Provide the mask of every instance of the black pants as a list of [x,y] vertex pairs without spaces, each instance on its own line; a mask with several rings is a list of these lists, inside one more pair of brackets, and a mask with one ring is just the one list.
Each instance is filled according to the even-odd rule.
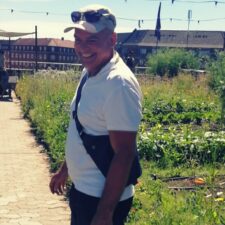
[[[71,225],[90,225],[93,217],[94,217],[100,199],[95,197],[90,196],[78,191],[74,188],[74,185],[72,185],[69,198],[71,211]],[[131,209],[132,203],[133,198],[129,198],[129,199],[119,202],[114,212],[113,219],[113,225],[124,225],[125,222],[130,209]]]

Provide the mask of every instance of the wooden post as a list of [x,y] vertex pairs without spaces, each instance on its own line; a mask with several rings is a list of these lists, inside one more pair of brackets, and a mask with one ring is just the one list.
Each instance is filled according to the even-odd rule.
[[11,40],[9,36],[9,40],[8,44],[9,48],[8,46],[9,58],[9,63],[8,61],[9,65],[9,70],[11,70]]
[[35,70],[37,73],[38,69],[38,47],[37,32],[37,24],[35,27]]

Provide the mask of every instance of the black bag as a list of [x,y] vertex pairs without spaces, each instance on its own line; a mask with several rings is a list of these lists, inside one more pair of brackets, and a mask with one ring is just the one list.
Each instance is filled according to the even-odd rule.
[[[75,103],[75,108],[73,112],[73,117],[75,121],[78,132],[82,140],[84,146],[87,152],[95,163],[98,168],[105,177],[106,177],[112,160],[114,155],[114,152],[110,143],[109,135],[102,135],[98,136],[86,134],[83,130],[83,128],[77,116],[77,107],[81,97],[81,94],[82,88],[86,81],[87,77],[87,75],[85,75],[82,79],[78,88]],[[137,178],[141,176],[142,172],[137,151],[136,150],[136,155],[131,168],[130,174],[128,180],[127,185],[134,184],[134,186],[137,182]]]
[[[81,135],[81,138],[83,142],[83,144],[87,152],[95,163],[96,165],[105,177],[107,176],[110,165],[114,155],[114,152],[110,143],[110,140],[108,135],[95,136],[87,134],[83,132]],[[136,151],[136,155],[133,162],[128,180],[127,185],[134,184],[134,186],[137,182],[138,177],[140,177],[142,173],[140,164],[139,161],[138,154]]]

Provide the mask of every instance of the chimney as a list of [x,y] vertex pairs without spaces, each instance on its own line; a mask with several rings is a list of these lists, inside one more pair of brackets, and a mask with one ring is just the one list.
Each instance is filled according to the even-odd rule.
[[61,37],[61,40],[64,41],[64,37]]

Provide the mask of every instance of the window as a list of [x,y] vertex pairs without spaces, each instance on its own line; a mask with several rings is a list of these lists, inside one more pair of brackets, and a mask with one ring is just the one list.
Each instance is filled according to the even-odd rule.
[[197,38],[201,38],[203,36],[199,35],[196,35],[193,37]]
[[55,60],[55,55],[50,55],[50,60],[53,60],[51,61]]
[[55,47],[51,47],[51,51],[54,52],[55,51]]
[[145,55],[147,53],[147,49],[145,48],[141,48],[140,50],[140,54]]

